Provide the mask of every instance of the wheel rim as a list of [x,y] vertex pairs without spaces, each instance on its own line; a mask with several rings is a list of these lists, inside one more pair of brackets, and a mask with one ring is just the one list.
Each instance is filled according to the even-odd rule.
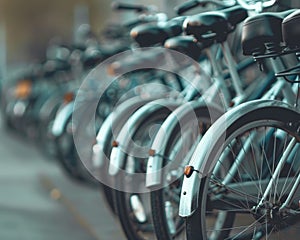
[[[226,149],[220,157],[212,173],[209,177],[205,187],[207,195],[202,197],[202,209],[206,209],[202,214],[202,229],[205,229],[204,233],[204,237],[210,239],[285,239],[286,234],[290,234],[295,230],[300,219],[299,215],[286,214],[280,209],[299,172],[299,167],[295,160],[300,158],[300,147],[298,142],[290,153],[280,171],[274,185],[266,196],[265,192],[269,181],[274,174],[279,160],[283,158],[285,152],[287,152],[288,145],[293,137],[287,132],[279,128],[280,122],[265,121],[258,121],[244,126],[232,136],[226,140]],[[292,205],[286,210],[297,211],[299,207],[295,200]],[[232,226],[227,226],[226,221],[231,217]],[[298,192],[296,198],[300,198]]]

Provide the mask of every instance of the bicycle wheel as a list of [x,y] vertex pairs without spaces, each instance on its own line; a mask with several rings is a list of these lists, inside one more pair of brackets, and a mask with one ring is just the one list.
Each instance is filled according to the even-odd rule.
[[55,158],[57,153],[57,147],[55,143],[55,139],[53,136],[51,131],[53,126],[54,120],[59,107],[58,105],[52,108],[48,115],[48,116],[41,118],[38,123],[38,143],[39,147],[43,153],[44,154],[48,157],[51,158]]
[[101,166],[96,168],[94,173],[97,178],[102,182],[103,192],[108,204],[115,215],[114,205],[112,199],[112,188],[114,180],[113,177],[108,174],[109,161],[109,157],[113,148],[112,142],[113,142],[117,133],[119,133],[123,126],[130,117],[136,111],[143,106],[149,102],[155,100],[155,98],[142,98],[139,96],[130,99],[124,102],[117,107],[119,108],[115,110],[106,118],[97,134],[97,141],[98,153],[94,154],[95,160],[101,162]]
[[[198,197],[198,207],[194,213],[187,218],[187,239],[286,239],[287,234],[295,234],[300,228],[299,202],[300,192],[296,191],[288,205],[284,205],[295,184],[298,185],[296,181],[300,171],[300,165],[297,161],[300,157],[300,149],[299,126],[300,113],[282,103],[274,101],[253,101],[225,114],[225,117],[217,121],[215,125],[209,130],[196,150],[192,161],[198,157],[202,158],[206,154],[205,160],[199,171],[207,173],[200,178],[200,189]],[[210,151],[199,153],[200,148],[205,149],[203,145],[209,142],[215,144],[210,147]]]
[[[62,169],[70,178],[75,180],[79,182],[86,183],[93,185],[97,185],[97,181],[94,178],[88,171],[83,164],[78,154],[75,146],[73,137],[74,131],[72,124],[72,116],[70,116],[65,125],[63,133],[59,137],[55,139],[55,142],[57,150],[57,156],[58,160],[61,165]],[[79,126],[84,127],[81,123]]]
[[[124,232],[128,239],[135,240],[150,239],[154,239],[154,229],[151,216],[150,195],[145,186],[145,175],[148,156],[148,150],[143,154],[136,155],[137,150],[136,146],[137,144],[139,149],[149,149],[153,139],[161,124],[171,112],[172,109],[165,107],[159,107],[159,109],[157,110],[142,116],[143,121],[137,121],[138,127],[135,123],[135,129],[132,135],[133,142],[126,147],[126,159],[123,167],[123,171],[121,171],[116,175],[115,180],[119,190],[121,187],[124,191],[114,190],[114,196],[115,204],[117,213]],[[138,174],[138,178],[134,177]]]
[[[192,102],[184,105],[171,114],[162,126],[160,130],[163,132],[168,131],[167,139],[161,135],[157,134],[158,141],[152,149],[160,148],[163,146],[167,146],[163,149],[160,149],[159,152],[163,161],[162,165],[163,169],[160,173],[163,182],[159,185],[157,190],[151,192],[151,200],[152,216],[155,228],[156,237],[160,240],[175,239],[185,239],[185,228],[184,219],[178,216],[180,193],[181,189],[183,168],[189,160],[192,152],[197,143],[198,143],[213,121],[215,121],[221,114],[220,110],[213,106],[207,106],[200,102]],[[155,185],[154,189],[158,187]]]

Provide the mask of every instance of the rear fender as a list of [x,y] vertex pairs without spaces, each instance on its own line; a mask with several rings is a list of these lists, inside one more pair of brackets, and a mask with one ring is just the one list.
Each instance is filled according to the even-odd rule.
[[[150,188],[163,184],[162,181],[162,176],[163,172],[162,170],[164,166],[164,161],[163,157],[165,153],[170,138],[178,124],[183,125],[186,121],[189,125],[193,124],[197,127],[198,125],[197,116],[201,116],[201,112],[205,111],[209,111],[210,118],[212,122],[213,122],[222,115],[223,111],[218,107],[212,104],[208,105],[203,102],[198,100],[189,102],[177,108],[166,120],[162,125],[160,129],[155,138],[151,147],[151,151],[156,154],[149,157],[147,167],[146,182],[146,186]],[[190,120],[195,119],[193,122]]]
[[67,104],[62,108],[60,110],[57,114],[54,121],[52,129],[52,132],[53,136],[58,137],[63,133],[65,126],[65,125],[72,114],[73,112],[74,104],[75,102],[73,101]]
[[167,108],[173,110],[181,104],[173,100],[167,99],[160,99],[149,103],[139,109],[131,116],[123,127],[119,134],[115,140],[118,145],[113,147],[110,158],[109,171],[109,175],[115,175],[119,173],[119,170],[121,170],[125,162],[126,153],[129,146],[132,141],[133,135],[138,128],[141,123],[147,119],[149,115],[154,114],[160,110]]
[[[195,212],[198,207],[198,203],[199,193],[203,191],[204,186],[201,185],[201,180],[208,176],[222,153],[223,146],[226,141],[226,134],[230,134],[227,129],[232,129],[233,124],[243,117],[255,116],[257,110],[268,113],[269,111],[273,111],[273,109],[278,108],[283,112],[284,109],[291,109],[292,107],[280,101],[264,100],[256,100],[254,101],[246,102],[232,109],[220,117],[210,128],[196,148],[192,157],[188,165],[199,171],[199,173],[194,172],[188,179],[185,175],[183,182],[180,199],[179,210],[179,215],[182,217],[189,217]],[[296,110],[294,116],[288,116],[292,119],[300,119]]]
[[104,162],[107,162],[109,157],[104,154],[107,154],[106,149],[111,147],[113,136],[118,133],[119,133],[123,126],[133,113],[142,106],[149,102],[154,100],[153,98],[149,99],[144,99],[139,96],[127,100],[121,104],[106,118],[97,134],[97,141],[93,148],[93,163],[94,167],[99,167],[103,166]]

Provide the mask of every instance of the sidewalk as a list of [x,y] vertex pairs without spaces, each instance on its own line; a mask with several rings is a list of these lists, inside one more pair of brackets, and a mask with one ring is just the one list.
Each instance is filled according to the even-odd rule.
[[100,191],[86,186],[75,183],[65,176],[54,161],[47,159],[30,143],[14,134],[8,133],[0,124],[0,240],[7,240],[103,240],[126,239],[122,233],[118,223],[112,216],[102,199]]

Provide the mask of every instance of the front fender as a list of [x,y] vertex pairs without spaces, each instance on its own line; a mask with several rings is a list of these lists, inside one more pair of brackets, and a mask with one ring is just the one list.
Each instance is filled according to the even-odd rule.
[[111,141],[113,137],[113,135],[119,133],[123,126],[133,113],[142,106],[151,101],[156,99],[152,98],[145,99],[138,96],[127,100],[119,105],[105,120],[101,126],[100,130],[98,132],[96,140],[97,140],[96,144],[93,147],[93,167],[102,167],[104,163],[108,160],[109,156],[104,155],[107,154],[106,150],[108,146],[110,147],[112,143]]
[[212,168],[216,163],[222,152],[223,146],[225,143],[227,130],[239,119],[247,114],[248,116],[255,115],[255,110],[259,109],[276,108],[290,108],[292,107],[280,101],[264,100],[255,100],[240,105],[232,109],[220,117],[210,128],[206,133],[198,145],[190,161],[189,166],[192,166],[199,171],[198,175],[195,171],[188,179],[185,175],[183,182],[180,199],[179,210],[179,215],[182,217],[187,217],[193,214],[193,213],[198,207],[198,198],[199,194],[202,190],[200,185],[201,179],[205,178],[210,172]]
[[52,129],[52,132],[53,136],[58,137],[63,133],[65,125],[67,122],[70,116],[72,115],[75,101],[72,101],[64,106],[57,114],[54,121]]
[[24,116],[30,106],[30,102],[28,100],[24,100],[18,99],[18,100],[11,102],[9,102],[6,106],[5,112],[10,118],[14,118],[15,117],[20,118]]
[[60,105],[63,100],[63,96],[60,94],[53,94],[52,96],[48,98],[42,106],[39,111],[38,116],[40,120],[48,119],[56,108]]
[[[210,119],[213,122],[221,116],[223,112],[220,108],[212,104],[208,105],[204,101],[195,100],[197,101],[188,102],[177,108],[164,122],[156,135],[150,150],[155,153],[154,156],[149,156],[147,166],[146,183],[146,187],[150,188],[162,184],[162,170],[164,162],[163,159],[169,140],[174,132],[175,128],[179,125],[189,124],[190,125],[194,124],[198,125],[197,117],[204,116],[203,111],[209,112]],[[195,121],[192,122],[193,118]]]
[[116,139],[116,143],[118,143],[118,146],[113,147],[110,158],[109,171],[109,175],[116,175],[123,167],[128,147],[132,141],[133,133],[134,135],[136,130],[140,124],[147,119],[149,115],[154,114],[158,111],[167,108],[173,110],[180,105],[180,101],[176,101],[168,99],[160,99],[149,103],[145,105],[139,109],[131,116],[123,127]]

